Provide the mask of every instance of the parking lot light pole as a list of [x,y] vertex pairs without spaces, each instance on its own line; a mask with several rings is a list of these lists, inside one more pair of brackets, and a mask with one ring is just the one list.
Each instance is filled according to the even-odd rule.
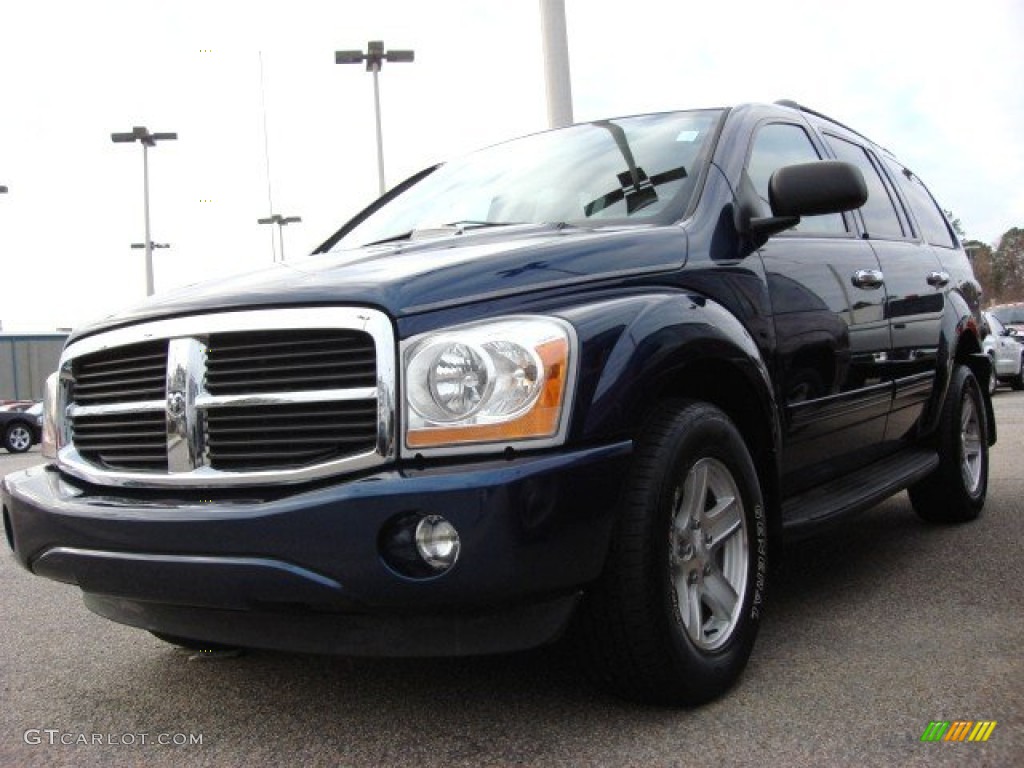
[[372,72],[373,77],[379,189],[379,194],[383,195],[386,189],[383,159],[381,116],[379,86],[379,74],[384,60],[396,63],[410,63],[414,61],[414,50],[396,50],[384,51],[384,45],[382,41],[370,41],[367,45],[367,51],[349,50],[335,52],[335,64],[354,64],[366,62],[366,71]]
[[540,0],[544,66],[549,126],[553,128],[570,125],[573,121],[572,98],[566,23],[565,4],[564,0]]
[[[150,243],[150,247],[151,251],[160,248],[171,248],[171,243]],[[145,248],[145,243],[132,243],[131,246],[133,251],[139,251]],[[155,269],[151,266],[152,271],[150,273],[152,274]]]
[[277,225],[278,228],[280,252],[280,262],[285,260],[284,250],[283,227],[292,223],[301,223],[302,219],[298,216],[290,216],[286,217],[279,214],[273,214],[269,217],[257,219],[257,223],[264,224]]
[[135,126],[130,133],[112,133],[111,138],[114,143],[133,143],[137,141],[141,143],[143,150],[145,241],[143,245],[145,250],[146,264],[146,284],[147,296],[151,296],[154,292],[152,252],[153,246],[150,231],[149,194],[148,147],[154,147],[159,140],[177,140],[177,133],[152,133],[144,126]]
[[4,194],[8,193],[8,187],[4,185],[0,185],[0,194]]

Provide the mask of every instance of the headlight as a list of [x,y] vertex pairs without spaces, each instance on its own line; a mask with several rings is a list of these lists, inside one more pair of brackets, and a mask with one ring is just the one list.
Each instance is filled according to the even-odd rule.
[[516,317],[428,334],[408,341],[404,351],[405,447],[415,450],[478,444],[498,444],[499,448],[511,442],[530,441],[534,446],[554,444],[564,437],[575,356],[575,337],[570,325],[559,320],[534,317]]

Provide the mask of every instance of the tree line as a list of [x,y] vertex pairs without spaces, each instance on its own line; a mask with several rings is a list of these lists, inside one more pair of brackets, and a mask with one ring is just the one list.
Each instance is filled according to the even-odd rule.
[[951,211],[945,210],[945,214],[954,230],[960,239],[972,262],[974,273],[982,287],[982,302],[984,307],[1013,302],[1024,302],[1024,228],[1013,227],[1002,235],[995,247],[977,240],[967,238],[961,222]]
[[985,306],[996,304],[1024,301],[1024,229],[1015,226],[1003,234],[994,249],[989,245],[976,240],[966,240],[964,244],[972,261],[975,274],[982,287],[982,299]]

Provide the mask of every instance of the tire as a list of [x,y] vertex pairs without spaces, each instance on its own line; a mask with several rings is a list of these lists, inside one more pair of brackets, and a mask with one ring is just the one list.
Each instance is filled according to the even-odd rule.
[[938,434],[940,462],[936,470],[909,489],[910,500],[916,513],[924,520],[937,523],[961,523],[976,519],[982,510],[987,492],[988,468],[988,428],[986,412],[977,380],[967,367],[960,365],[954,370],[940,419]]
[[1022,353],[1017,374],[1010,381],[1012,389],[1016,391],[1024,390],[1024,351]]
[[183,648],[196,651],[222,651],[237,650],[236,646],[198,640],[187,638],[155,631],[151,631],[150,634],[167,643]]
[[754,464],[739,431],[721,410],[704,402],[671,401],[657,407],[638,441],[632,472],[603,573],[580,607],[574,632],[584,669],[594,681],[617,696],[646,703],[674,705],[697,705],[713,699],[732,687],[746,665],[755,640],[764,597],[768,532],[761,492]]
[[14,422],[7,426],[4,437],[4,447],[11,453],[22,453],[27,452],[33,443],[33,436],[31,428],[22,422]]

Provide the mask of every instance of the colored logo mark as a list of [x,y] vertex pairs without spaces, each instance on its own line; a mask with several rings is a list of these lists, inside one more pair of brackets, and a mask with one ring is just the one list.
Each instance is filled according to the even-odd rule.
[[983,742],[988,740],[997,724],[997,721],[931,721],[922,734],[919,741],[926,742],[935,742],[939,741],[960,742],[966,741],[977,742]]

